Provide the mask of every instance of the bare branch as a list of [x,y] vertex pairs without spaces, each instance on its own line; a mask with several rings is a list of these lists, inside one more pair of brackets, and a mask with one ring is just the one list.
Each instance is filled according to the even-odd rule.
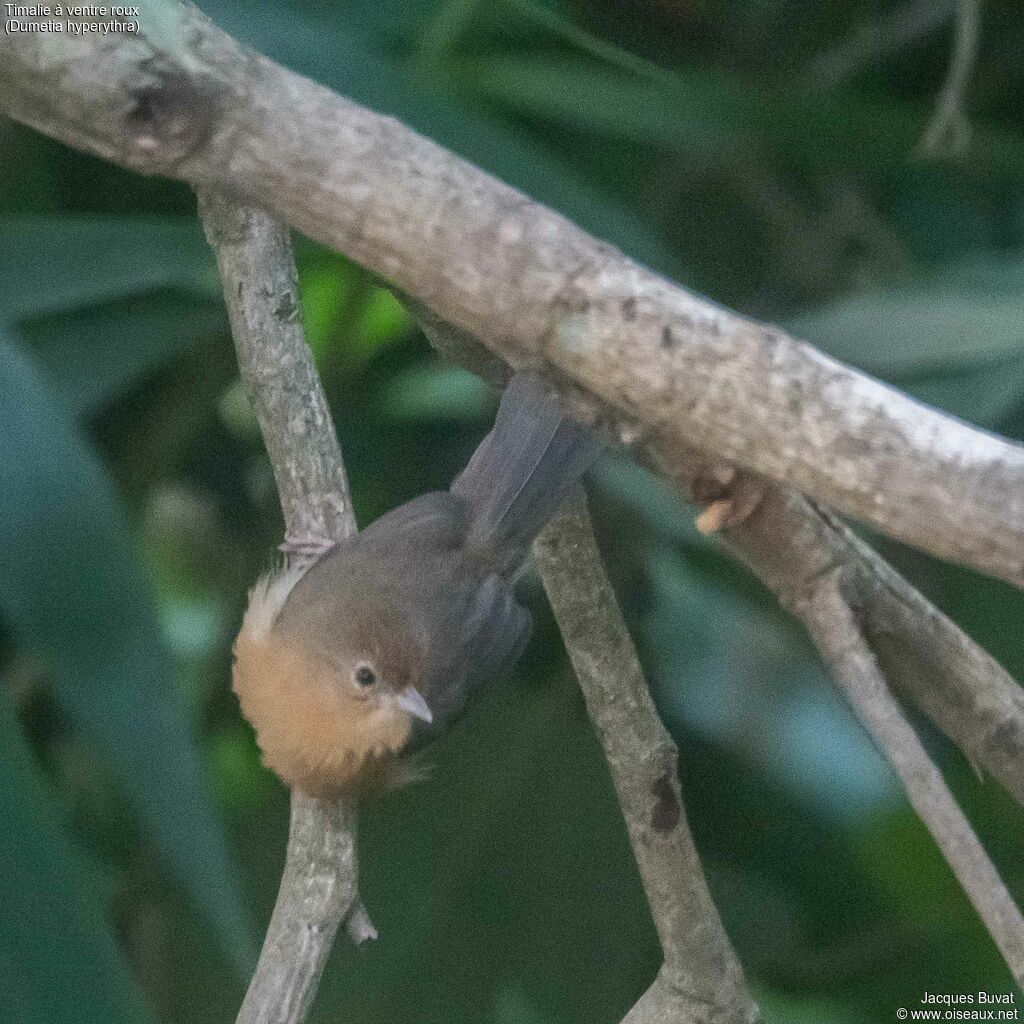
[[926,825],[1003,956],[1018,984],[1024,983],[1024,920],[970,825],[892,694],[842,591],[842,571],[822,576],[814,590],[796,606],[823,658],[870,735],[895,769],[919,818]]
[[341,539],[356,532],[341,451],[302,326],[296,271],[287,229],[261,210],[235,204],[230,198],[210,190],[200,191],[200,214],[218,263],[243,383],[260,425],[277,484],[288,535]]
[[[640,453],[677,478],[694,478],[694,451],[795,487],[910,543],[1024,585],[1024,449],[928,409],[773,330],[747,321],[644,270],[565,221],[389,119],[377,116],[242,49],[190,7],[153,0],[142,35],[57,39],[35,34],[0,37],[0,109],[59,138],[138,170],[229,187],[387,278],[466,338],[477,339],[511,365],[530,363],[546,370],[576,407],[636,442]],[[1019,796],[1022,741],[1020,694],[1008,676],[836,522],[786,488],[765,485],[765,498],[746,522],[727,523],[729,539],[784,598],[795,593],[778,559],[803,553],[796,535],[780,540],[755,532],[772,508],[791,510],[775,523],[821,534],[819,578],[848,560],[858,567],[852,585],[864,588],[863,627],[885,667],[943,727]],[[952,657],[930,689],[927,643],[892,644],[921,624]]]
[[[719,538],[727,550],[745,562],[791,611],[827,574],[840,568],[860,610],[861,624],[889,679],[959,746],[974,764],[986,768],[1024,807],[1024,691],[1003,667],[907,582],[876,553],[834,517],[788,489],[761,484],[757,506],[739,522],[729,526]],[[699,459],[694,459],[689,474],[675,479],[688,490],[707,491],[708,484]],[[758,488],[758,483],[738,476],[721,494]]]
[[[840,567],[850,587],[855,588],[864,628],[890,680],[954,741],[976,767],[987,768],[1024,807],[1024,691],[1006,670],[834,516],[787,487],[775,485],[681,446],[668,453],[655,446],[656,456],[647,460],[654,469],[703,507],[697,526],[717,535],[724,548],[742,561],[788,609],[810,592],[821,577]],[[506,369],[474,341],[410,305],[431,342],[444,355],[492,382],[500,382]]]
[[653,456],[692,448],[794,487],[909,543],[1024,586],[1024,448],[939,413],[804,346],[776,329],[750,322],[645,270],[565,220],[389,118],[372,113],[240,47],[190,6],[153,0],[139,35],[56,38],[34,33],[0,36],[0,109],[63,140],[136,169],[200,183],[217,182],[378,273],[454,328],[480,341],[510,365],[535,365]]
[[758,1019],[758,1011],[746,991],[742,971],[712,901],[684,815],[677,772],[678,752],[655,710],[639,661],[602,563],[583,500],[576,507],[560,514],[545,530],[534,546],[536,559],[592,719],[606,755],[664,954],[664,965],[655,982],[626,1018],[629,1023],[747,1024]]
[[357,943],[377,936],[358,900],[355,837],[356,809],[343,803],[325,804],[293,789],[288,847],[280,888],[257,967],[237,1018],[237,1024],[301,1024],[310,1013],[319,981],[340,924],[345,921],[348,934]]
[[947,76],[941,91],[934,114],[918,148],[923,155],[936,156],[946,147],[954,155],[960,155],[966,150],[970,137],[970,124],[964,109],[964,97],[976,62],[980,34],[981,0],[956,0],[953,51]]
[[[200,192],[200,211],[209,241],[215,250],[244,384],[257,415],[276,478],[286,524],[286,536],[295,539],[340,539],[355,532],[344,467],[331,418],[302,329],[295,265],[287,230],[261,210],[239,205],[210,189]],[[354,807],[317,801],[295,790],[293,797],[286,861],[279,893],[257,967],[238,1017],[239,1024],[299,1024],[306,1018],[338,927],[343,922],[356,943],[377,935],[358,898]]]

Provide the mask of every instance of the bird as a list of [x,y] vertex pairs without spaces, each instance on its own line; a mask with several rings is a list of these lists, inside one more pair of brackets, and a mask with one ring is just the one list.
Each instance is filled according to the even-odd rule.
[[448,490],[425,493],[381,516],[365,529],[333,545],[309,566],[281,567],[263,576],[252,589],[233,652],[232,685],[243,713],[254,728],[264,762],[286,784],[319,799],[357,798],[406,784],[422,775],[421,755],[464,711],[476,692],[508,672],[521,656],[531,631],[531,617],[514,590],[534,538],[574,493],[604,447],[594,432],[565,413],[533,372],[514,373],[502,396],[494,424]]

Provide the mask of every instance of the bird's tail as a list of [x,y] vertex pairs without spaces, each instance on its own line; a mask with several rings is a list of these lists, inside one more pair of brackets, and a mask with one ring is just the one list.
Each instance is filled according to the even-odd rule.
[[532,374],[520,373],[513,377],[503,395],[494,425],[450,488],[453,493],[469,502],[474,513],[469,539],[469,546],[487,553],[506,571],[519,562],[526,548],[564,502],[601,451],[602,444],[592,431],[565,415]]

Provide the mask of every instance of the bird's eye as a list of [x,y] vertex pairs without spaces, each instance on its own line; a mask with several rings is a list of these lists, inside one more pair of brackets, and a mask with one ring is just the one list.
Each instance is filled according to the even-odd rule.
[[372,667],[366,664],[361,664],[354,671],[353,676],[355,683],[360,687],[364,688],[372,686],[376,683],[378,678],[376,673]]

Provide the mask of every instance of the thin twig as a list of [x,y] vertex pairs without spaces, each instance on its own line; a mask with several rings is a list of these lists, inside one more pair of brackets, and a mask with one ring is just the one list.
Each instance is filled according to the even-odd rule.
[[35,32],[0,35],[0,109],[63,140],[138,170],[200,183],[215,182],[364,265],[514,366],[532,365],[587,402],[592,412],[652,456],[690,447],[792,487],[911,544],[1024,586],[1024,447],[965,425],[815,351],[772,327],[754,323],[637,265],[566,220],[395,121],[367,110],[243,48],[186,3],[151,0],[137,34],[77,37],[73,42]]
[[976,62],[980,35],[981,0],[956,0],[953,50],[946,79],[941,90],[934,114],[919,145],[919,152],[926,156],[935,156],[947,148],[953,156],[961,155],[966,151],[970,138],[970,123],[965,112],[964,98]]
[[[210,189],[200,191],[200,211],[207,236],[216,253],[243,382],[257,415],[278,486],[288,538],[338,540],[356,532],[341,453],[302,327],[295,265],[287,230],[262,210],[240,205]],[[321,802],[293,790],[288,846],[279,893],[256,970],[238,1017],[239,1024],[298,1024],[306,1018],[337,930],[343,922],[356,943],[376,934],[358,898],[354,806]]]
[[842,572],[833,572],[821,578],[812,594],[796,608],[826,663],[863,724],[898,775],[919,818],[926,825],[1003,956],[1018,984],[1024,984],[1024,919],[948,787],[898,705],[842,591]]
[[742,969],[723,928],[706,883],[683,809],[677,771],[678,751],[657,715],[635,650],[601,560],[583,499],[550,523],[534,546],[537,563],[593,722],[605,752],[664,955],[664,966],[653,984],[626,1018],[627,1024],[666,1024],[682,1021],[698,1024],[748,1024],[758,1019],[758,1012],[745,987]]

